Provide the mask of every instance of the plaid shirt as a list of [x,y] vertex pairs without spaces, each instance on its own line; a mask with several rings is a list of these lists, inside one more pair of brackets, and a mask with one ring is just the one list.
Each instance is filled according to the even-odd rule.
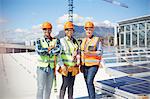
[[[56,55],[58,55],[59,54],[61,49],[60,40],[58,39],[57,38],[56,47],[51,49],[52,50],[48,52],[48,48],[43,48],[40,42],[41,39],[38,39],[36,42],[36,49],[35,49],[39,56],[40,55],[47,55],[51,57],[51,56],[55,54]],[[47,67],[41,67],[39,66],[37,67],[46,72],[49,72],[50,68],[49,66]],[[43,40],[44,38],[46,42],[47,42],[47,43],[49,47],[49,42],[50,44],[51,40],[44,36]]]
[[[58,55],[60,52],[61,47],[60,44],[60,40],[58,39],[57,38],[56,47],[51,49],[52,50],[48,52],[48,48],[42,48],[42,46],[40,42],[40,40],[39,38],[36,42],[36,49],[35,49],[38,54],[41,55],[51,55],[49,56],[56,54],[54,55]],[[50,44],[48,43],[52,41],[46,37],[44,37],[45,41],[49,44],[48,45]]]

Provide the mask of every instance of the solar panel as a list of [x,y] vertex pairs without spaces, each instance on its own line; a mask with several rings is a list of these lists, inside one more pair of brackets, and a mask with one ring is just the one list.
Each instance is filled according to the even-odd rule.
[[139,64],[135,66],[141,66],[139,67],[143,66],[142,67],[150,68],[150,63],[146,64]]
[[119,87],[119,89],[125,91],[135,94],[141,94],[139,95],[143,94],[141,95],[145,94],[143,95],[150,94],[150,82],[144,82],[146,83],[132,85],[127,86],[123,86]]
[[148,97],[149,96],[146,96],[150,94],[150,82],[139,78],[135,78],[126,76],[123,77],[115,78],[115,82],[114,79],[105,80],[101,81],[97,81],[101,84],[102,84],[102,87],[100,88],[104,89],[113,94],[120,95],[126,98],[130,98],[129,99],[132,97],[134,99],[138,98],[136,97],[140,98],[140,96],[144,96]]
[[114,88],[123,86],[132,84],[145,82],[146,80],[139,79],[126,76],[124,77],[115,78],[115,82],[114,79],[110,79],[101,81],[96,81],[98,82],[105,85],[110,86]]
[[113,59],[104,59],[104,62],[107,63],[119,63],[126,62],[124,59],[120,58],[117,58]]
[[146,76],[144,77],[140,77],[146,80],[150,80],[150,76]]
[[[142,67],[135,66],[131,65],[126,65],[128,66],[122,66],[112,67],[108,67],[115,70],[120,71],[124,73],[131,74],[145,72],[150,72],[150,69]],[[146,64],[146,66],[147,66],[147,65]]]
[[144,72],[150,72],[150,69],[144,68],[130,68],[132,69],[120,70],[119,71],[129,74],[139,73]]
[[124,66],[122,66],[112,67],[109,68],[117,70],[122,70],[126,69],[133,68],[133,65],[128,65]]

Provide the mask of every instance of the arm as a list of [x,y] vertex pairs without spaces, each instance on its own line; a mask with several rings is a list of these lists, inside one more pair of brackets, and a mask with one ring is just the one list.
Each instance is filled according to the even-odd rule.
[[101,56],[102,56],[103,52],[102,43],[100,41],[97,45],[97,49],[96,53]]
[[36,47],[35,51],[40,55],[47,55],[48,53],[48,48],[42,48],[40,41],[40,40],[39,38],[36,42]]
[[92,51],[84,52],[85,54],[90,56],[95,55],[93,56],[97,55],[102,56],[103,52],[102,45],[100,41],[96,46],[96,51]]
[[60,41],[61,40],[57,39],[56,44],[56,46],[52,47],[49,52],[50,56],[52,54],[58,55],[59,54],[61,50],[61,46]]
[[62,66],[63,68],[64,64],[61,57],[61,52],[63,51],[60,51],[60,54],[58,56],[58,64],[61,68]]
[[77,65],[79,66],[81,62],[81,57],[80,53],[81,55],[80,46],[78,42],[77,56],[76,55],[77,61]]
[[[64,64],[61,57],[61,54],[62,54],[62,45],[60,49],[60,53],[58,54],[58,64],[60,67],[63,67],[64,66]],[[61,45],[61,44],[60,44]]]

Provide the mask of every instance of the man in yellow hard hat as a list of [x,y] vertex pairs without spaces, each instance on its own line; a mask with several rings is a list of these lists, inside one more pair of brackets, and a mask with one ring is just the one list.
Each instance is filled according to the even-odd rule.
[[60,41],[58,39],[54,38],[51,36],[52,28],[52,27],[51,23],[48,22],[44,22],[42,25],[42,29],[44,33],[44,36],[43,37],[38,39],[36,42],[36,52],[38,53],[38,57],[37,72],[37,99],[50,99],[50,95],[53,82],[54,76],[56,75],[54,75],[56,63],[56,58],[57,60],[56,56],[59,54],[61,48],[60,47]]
[[78,56],[79,51],[79,47],[76,39],[72,36],[74,32],[74,27],[73,23],[69,21],[70,22],[66,22],[64,26],[65,36],[65,37],[60,39],[61,44],[62,48],[61,55],[61,60],[63,60],[59,63],[60,67],[58,71],[59,72],[62,74],[62,80],[63,80],[60,91],[59,99],[64,99],[66,88],[68,88],[68,99],[73,99],[73,89],[75,78],[75,77],[79,72],[79,54]]
[[81,61],[82,59],[81,64],[81,72],[83,72],[85,81],[87,86],[89,97],[89,99],[95,99],[95,92],[94,83],[93,85],[94,78],[98,70],[100,64],[102,53],[102,48],[101,43],[99,37],[97,37],[93,35],[94,29],[94,23],[89,21],[85,23],[84,29],[86,33],[86,37],[83,40],[81,46]]

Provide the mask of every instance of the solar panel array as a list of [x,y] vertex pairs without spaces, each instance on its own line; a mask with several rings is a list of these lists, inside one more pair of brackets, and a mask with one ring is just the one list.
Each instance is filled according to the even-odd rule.
[[[119,78],[115,78],[101,81],[97,81],[98,83],[101,87],[101,89],[106,91],[111,94],[116,95],[117,97],[121,96],[119,97],[130,99],[138,99],[136,98],[145,99],[149,99],[150,97],[150,50],[146,49],[137,49],[130,51],[124,50],[120,50],[116,53],[112,53],[109,55],[104,55],[103,59],[104,65],[106,67],[107,72],[114,76],[118,77]],[[120,77],[117,75],[121,75]]]
[[123,77],[115,78],[115,82],[114,79],[110,79],[101,81],[96,81],[102,85],[102,87],[100,88],[107,90],[107,91],[112,93],[113,94],[119,95],[125,98],[126,98],[130,99],[135,98],[135,99],[140,97],[142,96],[150,98],[149,96],[150,94],[150,81],[146,80],[143,79],[147,79],[150,79],[150,76],[146,77],[147,78],[141,79],[143,78],[137,78],[125,76],[126,77]]
[[[138,65],[140,66],[128,65],[127,66],[123,66],[111,67],[110,68],[115,70],[120,71],[124,73],[130,74],[141,73],[146,72],[150,72],[150,68],[146,68],[143,66]],[[145,65],[148,66],[150,66],[150,64]]]

